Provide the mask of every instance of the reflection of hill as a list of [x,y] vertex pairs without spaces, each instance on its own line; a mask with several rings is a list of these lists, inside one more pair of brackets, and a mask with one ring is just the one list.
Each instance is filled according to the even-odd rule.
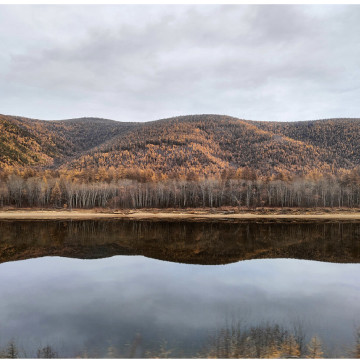
[[59,256],[88,259],[101,258],[117,255],[141,255],[152,258],[174,262],[194,264],[225,264],[243,260],[262,258],[292,258],[344,263],[353,262],[360,262],[360,223],[320,223],[320,222],[297,224],[276,223],[270,224],[252,222],[244,223],[221,223],[217,222],[205,223],[104,220],[100,221],[0,221],[0,262],[20,260],[44,256]]

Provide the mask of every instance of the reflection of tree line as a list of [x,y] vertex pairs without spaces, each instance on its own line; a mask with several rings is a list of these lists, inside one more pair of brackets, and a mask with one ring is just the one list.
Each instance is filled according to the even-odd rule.
[[[327,352],[320,338],[315,335],[307,341],[307,335],[301,325],[297,324],[290,330],[277,324],[262,324],[250,327],[244,326],[240,323],[222,327],[214,332],[200,350],[189,356],[197,358],[315,358],[323,358]],[[72,355],[72,357],[81,358],[177,358],[183,352],[180,348],[169,347],[167,341],[163,340],[156,346],[145,348],[140,334],[136,334],[131,343],[119,348],[111,344],[101,349],[84,349]],[[11,340],[6,346],[0,349],[0,358],[19,358],[34,357],[33,353],[28,353]],[[343,350],[342,357],[360,358],[360,328],[355,331],[355,342],[353,346]],[[36,358],[50,358],[65,357],[52,346],[48,345],[37,349]],[[334,358],[334,354],[328,354]]]
[[248,222],[244,223],[145,221],[127,221],[111,220],[89,221],[40,221],[36,222],[20,221],[0,221],[0,261],[5,261],[50,255],[84,258],[99,258],[117,255],[141,255],[169,261],[199,264],[220,264],[255,258],[294,258],[338,262],[360,262],[360,223],[266,223]]

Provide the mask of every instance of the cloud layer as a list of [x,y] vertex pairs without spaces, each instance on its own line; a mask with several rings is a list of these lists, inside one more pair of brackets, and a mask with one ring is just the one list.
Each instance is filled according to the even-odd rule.
[[304,6],[286,5],[169,6],[151,5],[57,5],[0,5],[0,113],[18,115],[44,119],[59,119],[86,116],[97,116],[123,121],[146,121],[178,115],[206,113],[226,114],[248,119],[289,121],[337,117],[360,117],[360,34],[360,5],[308,5]]

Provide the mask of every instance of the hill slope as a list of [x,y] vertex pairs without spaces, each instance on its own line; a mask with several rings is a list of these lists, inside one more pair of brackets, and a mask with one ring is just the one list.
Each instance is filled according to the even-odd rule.
[[44,121],[6,116],[0,116],[0,164],[28,166],[29,165],[78,170],[104,168],[149,170],[159,173],[176,176],[190,174],[219,175],[223,170],[249,167],[263,174],[272,174],[280,172],[299,175],[314,170],[325,172],[332,172],[342,169],[349,169],[360,166],[360,119],[336,119],[287,123],[249,121],[221,115],[191,115],[143,123],[125,123],[102,119],[88,118],[58,121]]
[[67,161],[73,157],[79,156],[89,149],[95,147],[137,125],[133,123],[123,123],[110,120],[93,118],[86,118],[57,121],[44,121],[4,115],[0,115],[0,164],[27,166],[27,165],[50,166],[56,166]]
[[[293,174],[302,174],[316,169],[325,172],[330,172],[335,169],[349,169],[360,165],[358,149],[360,145],[360,122],[356,120],[347,121],[337,120],[316,122],[311,127],[317,129],[315,134],[309,130],[308,123],[265,123],[246,121],[226,116],[210,115],[198,115],[174,118],[150,122],[133,129],[125,134],[114,138],[106,144],[94,149],[86,155],[75,160],[67,166],[78,169],[102,167],[137,167],[167,174],[185,174],[191,172],[207,174],[220,174],[223,169],[248,167],[257,170],[263,174],[286,172]],[[336,133],[332,133],[332,127]]]
[[330,163],[336,159],[341,167],[347,165],[351,166],[360,164],[360,119],[328,119],[326,120],[308,121],[283,123],[269,122],[252,122],[258,127],[271,132],[289,137],[296,140],[301,141],[316,147],[322,148],[326,155],[325,161]]

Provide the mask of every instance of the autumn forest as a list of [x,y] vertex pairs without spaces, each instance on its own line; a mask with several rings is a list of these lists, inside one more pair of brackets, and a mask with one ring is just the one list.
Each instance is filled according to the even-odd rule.
[[336,119],[295,122],[258,122],[217,115],[203,115],[185,116],[143,123],[125,122],[94,118],[86,118],[55,121],[44,121],[12,116],[0,115],[0,206],[74,208],[110,207],[115,208],[221,207],[226,206],[253,208],[264,207],[360,207],[360,119]]

